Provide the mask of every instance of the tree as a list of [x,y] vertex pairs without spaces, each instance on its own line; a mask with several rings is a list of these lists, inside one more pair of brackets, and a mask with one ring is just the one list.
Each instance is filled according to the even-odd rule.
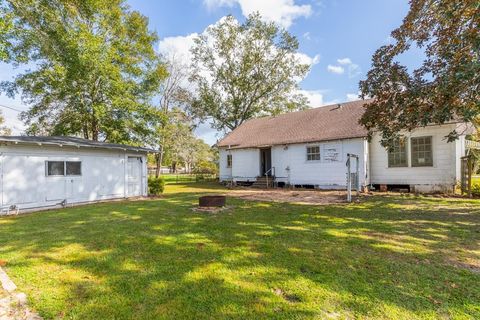
[[8,8],[15,18],[13,22],[15,30],[22,31],[13,33],[13,58],[17,61],[36,61],[37,69],[20,74],[14,81],[2,83],[2,88],[12,97],[21,90],[22,100],[32,107],[20,116],[28,126],[27,134],[68,135],[80,135],[88,139],[115,142],[138,142],[146,135],[151,133],[150,127],[157,120],[151,108],[151,101],[166,73],[165,68],[154,51],[154,46],[157,40],[156,34],[149,31],[147,18],[135,11],[131,11],[123,0],[92,0],[88,1],[68,0],[9,0]]
[[215,25],[208,28],[205,33],[197,37],[191,51],[193,55],[193,74],[190,79],[196,86],[197,99],[191,106],[192,113],[201,119],[210,118],[213,122],[213,127],[220,130],[233,130],[245,121],[252,118],[264,115],[272,115],[304,108],[307,101],[305,97],[296,93],[298,86],[298,81],[306,75],[310,66],[302,63],[296,55],[298,44],[297,39],[286,31],[273,23],[263,22],[258,13],[249,16],[242,25],[233,16],[227,16]]
[[12,16],[7,7],[4,0],[0,0],[0,61],[8,61],[10,56],[9,52],[11,45],[8,39],[13,31]]
[[[382,144],[388,145],[399,135],[400,130],[409,130],[430,124],[442,124],[454,119],[460,119],[464,121],[471,121],[480,114],[480,6],[478,0],[410,0],[410,9],[401,26],[390,34],[396,43],[383,46],[377,50],[373,56],[372,68],[368,73],[366,80],[360,82],[361,93],[363,97],[369,96],[375,99],[369,103],[361,122],[371,132],[376,129],[382,133]],[[395,59],[410,49],[414,45],[423,50],[426,57],[421,66],[411,73]],[[459,133],[451,132],[448,137],[449,141],[456,139]]]
[[11,129],[4,125],[5,121],[5,120],[1,111],[0,112],[0,135],[10,135],[11,133]]
[[186,109],[186,105],[191,101],[190,91],[186,89],[186,84],[188,77],[188,67],[183,64],[173,56],[166,57],[166,67],[168,75],[160,87],[160,99],[158,115],[162,120],[158,124],[155,134],[156,140],[153,145],[160,151],[156,155],[156,177],[160,176],[160,170],[162,165],[165,152],[165,144],[172,145],[172,142],[167,140],[173,137],[171,130],[179,129],[178,125],[181,125],[176,121],[190,122],[186,115],[182,110]]

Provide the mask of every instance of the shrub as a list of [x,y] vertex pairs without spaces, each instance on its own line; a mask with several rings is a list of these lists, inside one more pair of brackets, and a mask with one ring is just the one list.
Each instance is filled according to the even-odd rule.
[[199,174],[217,174],[218,172],[218,168],[216,163],[208,161],[201,161],[195,166],[194,171],[194,173]]
[[161,177],[157,177],[151,176],[149,177],[148,178],[148,190],[149,195],[158,195],[162,194],[164,190],[165,182],[163,178]]
[[471,188],[472,194],[476,196],[480,196],[480,183],[474,183]]

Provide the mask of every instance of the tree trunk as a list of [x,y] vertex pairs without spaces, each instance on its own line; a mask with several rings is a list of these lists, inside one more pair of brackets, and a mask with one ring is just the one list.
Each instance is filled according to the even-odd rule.
[[162,141],[159,148],[159,152],[156,156],[156,161],[157,161],[156,165],[157,165],[156,171],[156,175],[157,179],[160,175],[161,173],[161,167],[163,162],[164,152],[164,145],[165,139],[166,138],[162,137]]

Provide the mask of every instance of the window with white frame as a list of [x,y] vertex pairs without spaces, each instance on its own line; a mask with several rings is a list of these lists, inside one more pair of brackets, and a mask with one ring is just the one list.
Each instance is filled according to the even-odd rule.
[[318,161],[321,159],[320,156],[320,146],[316,145],[317,146],[307,146],[307,161]]
[[392,146],[389,147],[388,154],[388,167],[407,167],[408,165],[407,154],[407,140],[404,138],[399,138],[394,141]]
[[411,137],[411,159],[412,167],[433,166],[432,140],[432,136],[427,136],[423,137]]
[[227,168],[231,168],[232,166],[232,156],[231,154],[227,154]]
[[81,161],[46,161],[46,176],[81,176],[82,172],[81,167]]

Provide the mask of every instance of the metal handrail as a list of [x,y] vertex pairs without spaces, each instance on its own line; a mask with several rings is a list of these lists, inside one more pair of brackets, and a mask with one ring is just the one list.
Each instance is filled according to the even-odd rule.
[[268,173],[271,172],[273,173],[272,178],[273,176],[273,182],[275,179],[275,167],[271,167],[268,171],[265,172],[266,182],[266,184],[267,190],[269,185],[268,177]]

